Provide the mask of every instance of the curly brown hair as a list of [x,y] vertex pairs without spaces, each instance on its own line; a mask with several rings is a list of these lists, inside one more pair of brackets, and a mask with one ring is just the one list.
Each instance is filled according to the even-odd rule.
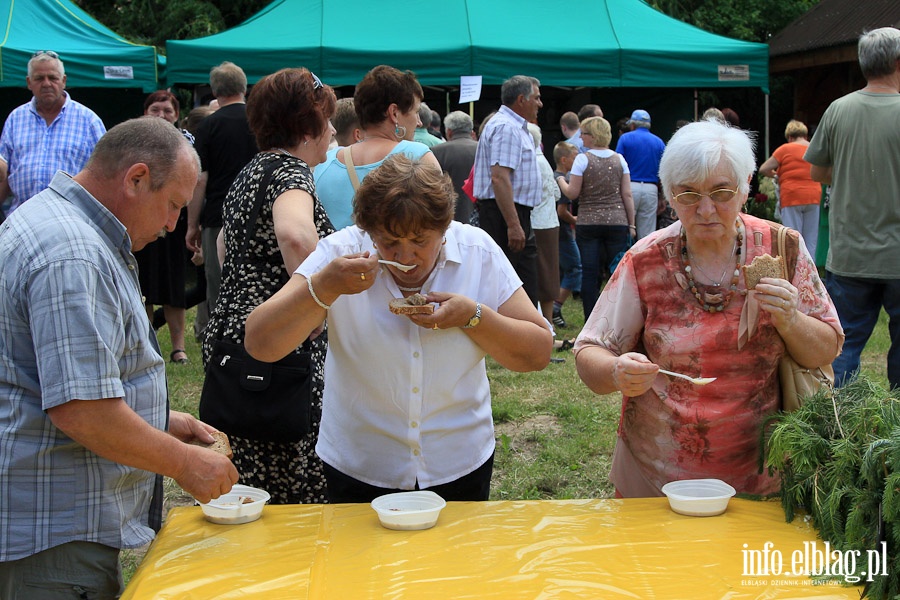
[[414,73],[410,71],[401,71],[393,67],[385,65],[381,65],[370,70],[356,86],[354,96],[354,106],[362,129],[381,123],[386,119],[388,107],[392,104],[396,104],[403,113],[407,113],[414,105],[417,99],[421,101],[424,97],[424,92]]
[[246,109],[248,123],[260,150],[296,146],[304,137],[315,138],[321,135],[335,110],[336,98],[332,87],[322,84],[307,68],[285,68],[264,77],[253,87],[247,100]]
[[356,193],[354,201],[354,221],[362,229],[370,233],[383,233],[399,239],[427,230],[445,231],[453,220],[456,196],[450,177],[433,165],[399,154],[390,156],[377,168],[365,177]]

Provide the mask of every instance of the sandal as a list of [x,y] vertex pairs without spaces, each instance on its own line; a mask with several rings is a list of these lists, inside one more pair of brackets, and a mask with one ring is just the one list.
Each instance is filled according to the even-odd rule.
[[564,352],[572,349],[574,345],[574,341],[569,339],[564,339],[566,340],[562,340],[560,344],[556,349],[557,352]]
[[[189,363],[189,359],[185,350],[183,349],[174,349],[170,354],[170,362],[180,364],[185,364]],[[176,359],[176,355],[180,353],[184,355],[184,357],[180,359]]]

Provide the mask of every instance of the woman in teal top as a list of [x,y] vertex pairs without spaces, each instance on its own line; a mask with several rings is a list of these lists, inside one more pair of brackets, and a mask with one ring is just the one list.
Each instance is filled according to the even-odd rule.
[[433,165],[440,170],[439,163],[426,145],[412,141],[415,129],[421,125],[418,116],[418,110],[424,96],[422,88],[412,71],[403,72],[390,66],[381,65],[372,69],[355,88],[354,105],[363,134],[361,141],[351,146],[334,149],[328,152],[325,161],[316,167],[314,174],[318,196],[335,228],[339,230],[352,224],[352,206],[355,190],[368,173],[380,166],[387,156],[400,153]]

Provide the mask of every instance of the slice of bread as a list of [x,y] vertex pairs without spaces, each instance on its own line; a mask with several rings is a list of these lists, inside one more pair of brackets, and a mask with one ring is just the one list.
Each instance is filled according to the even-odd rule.
[[233,458],[233,453],[227,435],[223,432],[218,431],[210,433],[214,439],[214,443],[208,444],[195,440],[189,443],[204,447],[224,455],[229,458]]
[[389,308],[391,312],[398,315],[421,314],[432,314],[434,311],[434,305],[429,303],[424,295],[417,293],[405,298],[395,298],[390,301]]
[[754,289],[761,279],[765,277],[779,278],[783,278],[783,257],[779,256],[773,257],[767,254],[755,258],[750,265],[746,265],[742,266],[746,285],[748,290]]

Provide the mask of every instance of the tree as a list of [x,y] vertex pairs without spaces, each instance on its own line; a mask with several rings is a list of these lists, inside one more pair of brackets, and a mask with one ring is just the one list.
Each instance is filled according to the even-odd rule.
[[156,46],[161,53],[165,54],[165,43],[167,39],[189,39],[211,35],[239,24],[263,8],[270,0],[221,0],[217,2],[206,0],[102,0],[73,0],[76,4],[112,30],[133,42]]
[[819,2],[819,0],[652,0],[650,4],[665,14],[710,32],[747,41],[766,43],[775,34]]

